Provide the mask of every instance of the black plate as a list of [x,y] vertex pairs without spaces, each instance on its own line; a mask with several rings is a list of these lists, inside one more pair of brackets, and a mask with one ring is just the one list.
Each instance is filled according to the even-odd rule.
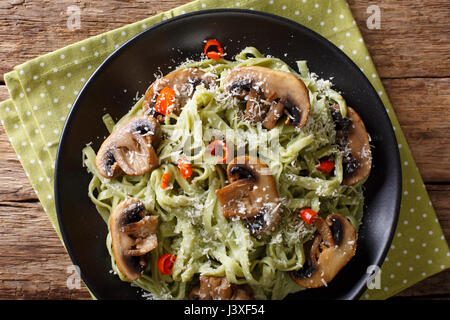
[[369,265],[381,265],[390,245],[397,221],[401,192],[401,170],[397,145],[390,121],[383,105],[373,87],[357,66],[340,50],[324,38],[303,26],[289,20],[268,14],[251,11],[226,9],[202,11],[180,16],[156,25],[133,38],[113,53],[98,69],[89,80],[79,95],[70,113],[63,132],[57,158],[55,174],[55,194],[58,219],[65,245],[74,264],[80,267],[82,278],[93,294],[100,299],[140,299],[139,290],[120,280],[110,272],[111,268],[110,259],[105,243],[107,227],[86,194],[91,177],[81,163],[81,150],[90,141],[96,151],[108,133],[101,119],[105,113],[110,113],[115,120],[121,118],[135,102],[136,91],[142,94],[160,72],[166,74],[187,58],[199,60],[205,39],[218,39],[224,46],[229,59],[246,46],[254,46],[262,52],[285,60],[291,67],[296,68],[295,60],[307,60],[310,70],[327,79],[332,78],[337,89],[342,92],[345,99],[361,116],[372,139],[374,160],[373,170],[366,184],[366,207],[363,222],[359,234],[357,253],[354,258],[326,288],[307,290],[288,297],[294,299],[356,299],[366,289],[367,269]]

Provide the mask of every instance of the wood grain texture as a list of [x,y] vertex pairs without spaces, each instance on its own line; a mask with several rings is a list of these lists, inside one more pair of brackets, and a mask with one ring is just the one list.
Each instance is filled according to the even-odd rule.
[[[349,0],[348,2],[379,73],[381,78],[426,77],[450,77],[450,32],[450,6],[448,1],[436,0],[423,1],[419,0],[376,1],[370,0]],[[379,5],[381,16],[381,24],[380,29],[368,29],[367,20],[372,13],[366,10],[372,5]]]
[[[135,0],[127,1],[119,0],[97,1],[52,0],[32,1],[2,0],[0,4],[0,16],[2,20],[0,27],[0,54],[2,58],[0,62],[0,71],[1,75],[11,70],[15,66],[38,56],[51,52],[68,45],[85,39],[143,19],[186,3],[190,0],[161,0],[157,1]],[[67,8],[75,5],[80,8],[81,29],[70,30],[67,26],[68,15]]]
[[[384,79],[383,83],[394,108],[404,133],[409,144],[423,178],[426,183],[439,182],[450,182],[450,166],[449,161],[442,161],[442,159],[450,159],[450,107],[450,78],[413,78],[411,79]],[[5,86],[0,86],[0,101],[7,99],[9,95]],[[0,170],[8,170],[8,166],[1,166]],[[0,162],[8,162],[7,159],[0,158]],[[14,153],[8,157],[16,157]]]
[[[0,126],[0,219],[2,223],[0,227],[0,239],[7,239],[0,241],[0,299],[90,299],[89,294],[83,283],[80,289],[68,290],[66,282],[69,275],[66,271],[71,264],[70,260],[39,203],[37,197],[26,176],[2,126]],[[399,294],[398,297],[420,297],[439,298],[446,294],[450,293],[450,272],[444,272],[427,279]],[[450,186],[427,184],[427,189],[447,239],[450,239]],[[414,119],[422,115],[414,108],[408,110],[409,103],[402,104],[403,99],[398,97],[397,113],[409,113]],[[410,82],[414,79],[397,79],[388,81],[387,86],[393,86],[392,93],[394,97],[400,88],[406,88],[405,82]],[[0,86],[0,100],[6,99],[8,93],[5,86]],[[424,129],[430,126],[439,126],[440,121],[439,117],[432,117],[436,123],[432,122],[427,124]],[[427,177],[430,168],[418,166],[423,171],[423,175]],[[416,145],[412,143],[412,149],[422,147],[420,143]],[[418,99],[424,94],[419,91],[415,91]],[[431,136],[429,143],[431,148],[434,140]],[[408,126],[404,130],[408,136]],[[440,81],[438,78],[430,81]]]
[[18,202],[0,201],[0,235],[1,239],[0,244],[0,299],[89,299],[90,295],[82,282],[79,289],[69,289],[67,285],[68,277],[73,274],[70,268],[72,264],[58,237],[46,216],[39,202]]
[[[89,299],[90,296],[85,286],[81,284],[80,289],[68,289],[67,284],[68,277],[72,274],[69,269],[72,264],[38,201],[30,202],[21,202],[0,201],[0,240],[0,299]],[[448,295],[450,291],[450,272],[446,271],[424,280],[414,286],[399,294],[399,296],[423,297],[428,295],[431,299],[436,296]],[[443,195],[448,195],[450,191],[450,186],[434,185],[429,185],[428,189],[440,221],[448,240],[450,236],[450,207],[448,201],[442,201]]]
[[[450,129],[449,123],[450,87],[450,40],[450,7],[446,0],[432,0],[425,2],[417,0],[404,1],[386,0],[377,3],[382,10],[381,30],[368,30],[366,23],[368,15],[366,9],[375,2],[367,0],[348,1],[377,67],[423,178],[447,240],[450,240]],[[90,295],[82,283],[80,289],[68,289],[67,282],[71,261],[44,212],[6,136],[4,128],[0,127],[0,299],[90,299]],[[0,2],[0,56],[0,74],[9,71],[16,65],[38,56],[94,35],[128,24],[188,2],[188,0],[141,0],[77,1],[73,0],[45,1],[4,0]],[[395,298],[450,298],[450,270],[426,279],[398,294]],[[81,7],[81,29],[70,31],[66,26],[67,17],[66,10],[71,4]],[[6,87],[0,85],[0,101],[8,98]]]
[[450,78],[443,78],[439,79],[431,78],[412,78],[408,79],[384,79],[383,83],[393,106],[401,126],[423,178],[425,182],[450,182],[450,127],[449,123],[450,119]]
[[[5,0],[0,2],[0,16],[2,20],[0,27],[0,57],[0,74],[10,71],[14,66],[41,55],[86,38],[145,18],[189,2],[189,0],[138,0],[122,1],[118,0],[100,1],[49,0],[39,1]],[[375,62],[381,77],[385,78],[400,77],[443,77],[450,76],[450,32],[450,7],[445,0],[430,0],[425,2],[420,0],[398,1],[393,0],[378,2],[367,0],[350,0],[349,4]],[[72,31],[67,28],[67,7],[77,5],[81,10],[81,28]],[[368,30],[367,21],[370,15],[367,11],[368,6],[378,4],[381,10],[381,29]]]

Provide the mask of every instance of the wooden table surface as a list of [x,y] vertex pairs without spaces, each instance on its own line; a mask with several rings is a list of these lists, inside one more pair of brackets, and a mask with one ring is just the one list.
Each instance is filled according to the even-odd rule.
[[[349,4],[387,91],[417,163],[448,242],[450,234],[450,28],[450,5],[448,0],[384,0],[380,1],[350,0]],[[67,285],[71,262],[60,241],[44,212],[22,168],[2,126],[0,126],[0,299],[89,299],[90,295],[83,283],[79,289],[69,289]],[[8,98],[2,75],[20,63],[97,34],[128,24],[188,2],[188,0],[133,0],[129,1],[117,0],[78,1],[72,0],[1,0],[0,8],[0,102]],[[445,271],[422,281],[393,298],[421,298],[450,299],[450,271]],[[366,23],[368,17],[367,8],[373,4],[378,4],[381,10],[381,29],[369,30]],[[81,10],[81,28],[71,32],[67,27],[67,7],[77,5]]]

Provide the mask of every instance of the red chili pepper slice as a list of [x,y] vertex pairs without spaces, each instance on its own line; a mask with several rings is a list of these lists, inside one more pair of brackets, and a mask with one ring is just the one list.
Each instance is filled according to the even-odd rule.
[[311,224],[318,214],[318,213],[311,209],[307,208],[308,209],[302,209],[300,212],[300,216],[307,225],[311,225]]
[[155,104],[155,111],[164,115],[167,115],[171,113],[174,107],[175,101],[175,96],[176,94],[174,90],[168,87],[164,87],[159,94]]
[[217,163],[227,163],[230,157],[230,151],[226,144],[223,141],[219,140],[215,140],[209,144],[206,151],[215,156],[221,156],[223,157],[218,159]]
[[322,160],[318,166],[317,165],[317,169],[321,171],[326,173],[330,173],[335,167],[335,165],[333,161],[329,160]]
[[167,173],[164,173],[162,177],[160,186],[162,189],[166,189],[168,186],[169,181],[170,177],[170,173],[169,172],[165,172]]
[[168,275],[172,274],[173,265],[174,265],[176,258],[176,256],[172,254],[167,253],[160,256],[157,263],[158,270],[164,275]]
[[[222,47],[219,41],[218,41],[214,39],[212,40],[208,40],[204,48],[204,54],[211,59],[220,59],[224,54],[223,48]],[[210,46],[211,47],[215,47],[218,49],[214,50],[211,50]]]
[[192,167],[190,163],[185,159],[182,159],[177,162],[180,172],[183,178],[185,179],[189,178],[192,174]]

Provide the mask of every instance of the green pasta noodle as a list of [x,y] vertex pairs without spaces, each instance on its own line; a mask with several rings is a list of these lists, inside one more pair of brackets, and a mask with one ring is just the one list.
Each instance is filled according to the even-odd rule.
[[[198,282],[199,275],[225,276],[231,283],[251,285],[256,299],[283,299],[286,295],[304,289],[291,280],[288,272],[300,269],[305,262],[304,243],[313,238],[315,228],[307,225],[298,215],[300,208],[311,208],[324,217],[331,213],[339,213],[346,216],[357,229],[362,219],[364,201],[361,183],[351,187],[342,185],[343,175],[342,154],[335,145],[336,133],[329,107],[337,102],[343,117],[347,112],[345,101],[339,93],[331,88],[331,84],[318,78],[309,71],[305,61],[298,61],[299,74],[280,59],[263,55],[256,48],[248,47],[235,56],[235,60],[203,60],[182,64],[179,68],[196,68],[216,75],[219,86],[207,89],[200,84],[179,115],[169,114],[161,125],[163,137],[156,151],[161,165],[151,172],[135,177],[125,175],[109,180],[99,174],[95,164],[96,153],[89,144],[83,150],[83,163],[92,176],[87,193],[107,225],[110,213],[119,203],[128,198],[140,199],[151,213],[160,216],[157,230],[158,246],[148,254],[148,263],[142,276],[131,283],[145,290],[144,297],[156,299],[186,299],[190,291]],[[242,220],[225,218],[215,192],[227,184],[225,171],[208,158],[207,147],[212,138],[211,133],[231,139],[235,145],[255,153],[272,170],[281,200],[281,216],[277,227],[268,237],[253,237]],[[307,125],[301,129],[286,125],[280,120],[271,131],[243,120],[242,102],[224,95],[223,80],[231,70],[238,67],[256,65],[289,72],[303,80],[309,91],[311,110]],[[131,117],[142,114],[142,98],[116,124],[108,114],[102,118],[110,133]],[[158,257],[167,251],[176,255],[172,275],[162,275],[157,268]],[[182,177],[175,163],[182,153],[192,163],[193,175],[189,182]],[[316,168],[321,158],[330,156],[335,159],[335,175],[327,175]],[[160,187],[162,177],[165,172],[170,173],[170,185],[166,190]],[[112,270],[124,281],[128,281],[119,271],[111,254]],[[267,141],[277,141],[279,150],[275,151],[267,147]],[[111,253],[111,237],[107,236],[106,245]]]

